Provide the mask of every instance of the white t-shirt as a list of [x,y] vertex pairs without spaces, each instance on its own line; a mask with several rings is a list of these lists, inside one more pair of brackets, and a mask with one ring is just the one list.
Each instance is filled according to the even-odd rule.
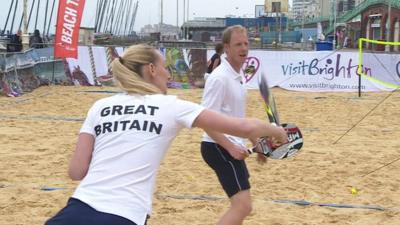
[[[206,81],[202,101],[202,105],[207,108],[230,116],[242,118],[245,117],[247,89],[243,86],[243,70],[239,73],[236,72],[225,58],[226,57],[221,57],[221,63],[210,75]],[[234,143],[245,146],[245,142],[243,138],[233,136],[229,135],[225,135]],[[211,142],[215,143],[216,142],[205,133],[203,136],[203,141]]]
[[144,224],[147,214],[151,213],[152,196],[154,189],[157,171],[166,151],[175,137],[182,128],[191,128],[194,121],[204,108],[197,104],[181,100],[174,96],[164,95],[147,95],[143,96],[123,94],[118,94],[113,96],[99,100],[90,109],[80,132],[92,134],[95,138],[94,149],[88,172],[75,191],[72,197],[79,199],[99,211],[121,216],[138,224]]

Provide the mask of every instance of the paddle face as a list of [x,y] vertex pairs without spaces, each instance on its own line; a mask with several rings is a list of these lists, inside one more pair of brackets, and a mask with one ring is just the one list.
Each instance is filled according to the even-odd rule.
[[[303,145],[303,140],[301,132],[299,128],[294,124],[280,124],[279,117],[277,109],[274,98],[270,90],[265,76],[261,75],[259,82],[259,90],[262,97],[264,101],[265,110],[267,114],[270,123],[274,123],[279,126],[283,127],[287,133],[288,137],[288,142],[282,145],[278,146],[274,146],[270,140],[266,138],[262,138],[256,146],[252,148],[249,152],[259,151],[269,158],[274,159],[282,159],[290,157],[296,154],[300,150]],[[257,148],[258,145],[261,148]]]
[[[303,145],[303,140],[302,135],[300,129],[296,125],[292,124],[281,124],[287,133],[288,137],[288,142],[282,145],[278,146],[274,146],[270,140],[266,138],[262,138],[258,143],[258,144],[248,151],[251,153],[255,151],[258,151],[268,157],[272,159],[282,159],[291,157],[297,154]],[[259,146],[261,148],[256,148]]]

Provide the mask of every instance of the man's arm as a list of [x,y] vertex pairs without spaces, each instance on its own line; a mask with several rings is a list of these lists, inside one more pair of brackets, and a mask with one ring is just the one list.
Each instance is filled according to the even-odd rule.
[[245,159],[248,155],[247,147],[246,149],[244,146],[238,145],[230,141],[224,134],[208,130],[206,132],[214,141],[220,145],[234,158],[238,160],[241,160]]

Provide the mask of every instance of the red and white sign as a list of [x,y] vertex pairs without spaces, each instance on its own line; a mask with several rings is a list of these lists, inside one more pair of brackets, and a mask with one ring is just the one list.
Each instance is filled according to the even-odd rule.
[[59,0],[58,14],[57,18],[56,33],[55,39],[54,54],[55,58],[77,58],[78,50],[79,33],[80,25],[84,7],[85,0]]

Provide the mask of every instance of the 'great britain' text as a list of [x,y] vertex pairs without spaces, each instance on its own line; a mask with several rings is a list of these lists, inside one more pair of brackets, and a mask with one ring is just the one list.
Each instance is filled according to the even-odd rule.
[[[97,137],[101,134],[112,132],[131,130],[144,131],[153,133],[160,134],[162,129],[163,124],[158,124],[153,121],[133,119],[131,120],[119,120],[111,122],[105,122],[94,127],[95,132]],[[100,116],[103,117],[116,116],[121,115],[138,114],[154,116],[159,107],[155,106],[143,105],[113,105],[115,106],[105,107],[100,111]]]

